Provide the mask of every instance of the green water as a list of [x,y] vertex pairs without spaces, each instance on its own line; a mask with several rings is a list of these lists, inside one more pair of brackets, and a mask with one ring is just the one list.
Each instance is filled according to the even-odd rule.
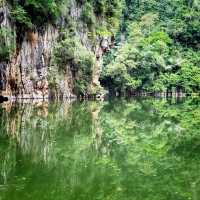
[[104,102],[45,103],[23,104],[0,104],[0,200],[187,200],[200,200],[200,101],[196,99],[180,100],[159,100],[151,99],[133,100],[116,100]]

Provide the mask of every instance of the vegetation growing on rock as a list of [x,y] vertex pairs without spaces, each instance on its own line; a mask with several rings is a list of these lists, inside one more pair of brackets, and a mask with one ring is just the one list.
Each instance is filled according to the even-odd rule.
[[11,56],[15,49],[15,40],[14,33],[12,32],[13,31],[7,28],[3,27],[0,30],[0,62],[6,61],[7,62],[9,61]]
[[[7,0],[9,11],[9,18],[12,30],[5,26],[1,26],[0,37],[0,62],[9,62],[14,51],[18,52],[24,39],[26,34],[30,32],[35,32],[42,35],[50,24],[57,29],[59,36],[54,48],[51,52],[53,54],[50,59],[51,69],[48,73],[49,85],[56,89],[59,80],[68,67],[72,73],[74,85],[73,91],[77,94],[86,94],[92,81],[93,66],[98,58],[98,49],[102,38],[112,38],[113,46],[115,41],[116,46],[108,54],[108,49],[104,49],[100,56],[105,55],[104,64],[104,68],[101,77],[101,84],[113,93],[126,94],[132,94],[141,91],[152,93],[165,92],[171,92],[175,91],[189,93],[198,93],[200,89],[200,14],[199,0],[184,0],[178,1],[162,0],[111,0],[17,0]],[[41,49],[41,54],[38,59],[42,62],[44,56]],[[51,72],[56,72],[59,71],[59,75]],[[15,46],[15,39],[17,43]]]
[[91,82],[93,67],[95,60],[95,55],[81,43],[80,38],[79,38],[73,34],[75,33],[70,33],[66,31],[62,33],[62,36],[55,47],[54,52],[55,63],[60,73],[65,73],[65,71],[69,70],[69,67],[72,72],[75,84],[75,91],[73,91],[77,94],[84,94],[88,89]]

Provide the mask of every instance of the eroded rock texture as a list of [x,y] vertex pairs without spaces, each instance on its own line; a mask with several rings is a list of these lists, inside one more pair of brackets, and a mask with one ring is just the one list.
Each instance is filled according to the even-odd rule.
[[[55,25],[48,24],[43,27],[39,27],[32,30],[19,32],[18,28],[15,24],[11,23],[10,11],[8,5],[4,4],[0,9],[0,26],[8,28],[16,33],[15,41],[16,43],[16,48],[14,53],[8,62],[0,62],[0,94],[13,98],[39,98],[60,97],[64,98],[75,97],[74,90],[74,76],[69,66],[63,74],[62,78],[59,79],[59,87],[57,91],[51,90],[49,86],[48,77],[50,71],[54,72],[51,76],[57,76],[57,73],[54,71],[52,63],[52,55],[54,46],[59,35],[59,28]],[[91,88],[100,87],[99,79],[101,68],[101,62],[102,56],[110,47],[112,43],[110,38],[98,38],[95,47],[88,37],[87,28],[80,20],[81,7],[79,7],[73,0],[70,12],[71,17],[79,23],[76,32],[77,36],[81,38],[82,42],[87,48],[89,50],[93,52],[96,59],[96,64],[95,64],[92,77]],[[65,22],[63,22],[61,16],[60,22],[61,26],[65,26]]]

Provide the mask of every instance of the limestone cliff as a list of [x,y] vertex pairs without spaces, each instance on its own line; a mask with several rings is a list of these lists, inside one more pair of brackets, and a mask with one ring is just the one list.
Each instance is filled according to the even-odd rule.
[[[57,25],[45,24],[44,26],[35,28],[31,30],[19,30],[15,23],[12,22],[10,14],[10,8],[8,4],[4,3],[0,9],[0,28],[9,28],[15,35],[13,41],[8,41],[16,44],[14,52],[10,57],[8,61],[0,61],[0,94],[13,98],[39,98],[60,97],[64,98],[75,97],[74,88],[74,74],[69,65],[61,78],[59,77],[59,85],[56,91],[50,88],[48,78],[50,71],[52,76],[57,76],[57,71],[53,69],[52,61],[53,55],[53,50],[60,33],[61,28],[68,26],[61,16]],[[92,51],[96,60],[93,70],[91,82],[91,90],[95,90],[96,87],[100,87],[99,78],[101,67],[101,63],[102,55],[112,46],[111,37],[97,37],[94,44],[88,36],[88,27],[80,20],[82,9],[82,7],[75,2],[77,1],[71,1],[70,13],[70,17],[77,22],[78,26],[76,28],[76,34],[81,40],[83,45],[90,51]]]

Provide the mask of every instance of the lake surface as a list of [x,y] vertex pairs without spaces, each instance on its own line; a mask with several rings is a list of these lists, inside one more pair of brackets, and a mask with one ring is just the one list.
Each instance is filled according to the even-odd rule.
[[122,99],[103,102],[44,103],[14,104],[7,103],[0,105],[0,200],[196,200],[200,199],[200,99],[174,100],[150,99],[126,100]]

